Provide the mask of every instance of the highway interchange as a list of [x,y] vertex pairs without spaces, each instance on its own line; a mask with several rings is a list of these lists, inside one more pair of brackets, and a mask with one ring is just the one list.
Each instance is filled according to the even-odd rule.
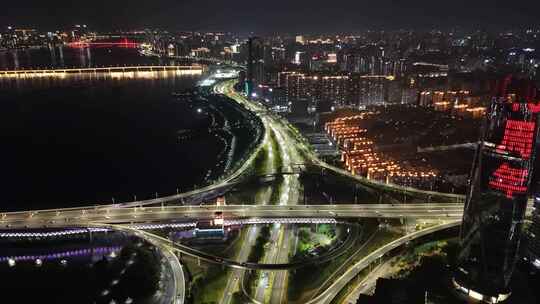
[[0,217],[0,223],[3,227],[12,229],[77,226],[93,223],[113,224],[126,223],[167,222],[171,221],[182,222],[200,219],[213,219],[217,213],[222,213],[227,220],[257,218],[262,219],[267,218],[282,219],[282,223],[287,223],[288,219],[330,218],[341,219],[364,218],[407,218],[434,219],[447,218],[452,219],[461,218],[463,210],[463,204],[399,204],[323,205],[264,205],[188,206],[140,207],[82,210],[70,211],[49,211],[5,213]]
[[[265,115],[261,119],[264,125],[267,135],[272,134],[278,148],[276,152],[271,148],[270,153],[274,153],[278,154],[281,161],[281,170],[292,172],[294,163],[303,163],[304,159],[295,144],[295,139],[291,137],[289,132],[280,122],[270,115]],[[287,264],[289,255],[291,240],[295,232],[295,227],[273,224],[270,233],[270,243],[276,245],[269,248],[263,257],[263,264]],[[275,273],[267,273],[263,272],[259,274],[261,276],[255,289],[255,300],[261,302],[266,302],[268,298],[271,303],[281,303],[284,299],[284,291],[287,285],[283,285],[289,272],[283,271]],[[299,184],[298,175],[285,175],[279,186],[274,191],[279,191],[279,197],[276,205],[281,206],[296,205],[298,202],[300,185]],[[234,82],[226,82],[215,86],[217,91],[244,105],[251,111],[257,113],[263,113],[267,112],[265,107],[256,103],[250,102],[241,95],[236,92],[233,87]],[[266,146],[272,146],[272,142],[266,141]],[[266,290],[270,290],[271,294],[265,294]],[[275,288],[269,288],[273,282]]]
[[[282,120],[269,114],[263,106],[249,101],[232,89],[233,82],[222,82],[215,86],[215,91],[229,97],[259,115],[266,129],[265,139],[253,152],[247,161],[235,172],[212,185],[192,191],[163,198],[125,203],[62,209],[0,213],[0,227],[5,229],[50,228],[92,226],[107,227],[126,231],[143,237],[162,249],[173,270],[175,283],[173,303],[183,303],[185,295],[185,283],[182,267],[174,253],[186,254],[211,262],[233,267],[231,271],[220,304],[231,303],[232,293],[240,289],[246,269],[285,269],[270,265],[289,265],[289,255],[295,251],[296,238],[295,223],[311,223],[329,221],[346,224],[347,220],[362,218],[394,218],[443,220],[444,223],[407,235],[376,250],[351,267],[329,287],[309,303],[329,303],[352,278],[373,261],[395,248],[409,241],[427,234],[458,225],[463,211],[462,197],[400,187],[393,188],[413,194],[446,195],[456,203],[404,204],[320,205],[299,205],[300,187],[299,175],[294,174],[286,175],[276,187],[261,188],[257,195],[257,204],[217,206],[211,205],[189,205],[192,198],[214,197],[228,189],[251,167],[257,154],[264,150],[269,158],[280,157],[282,170],[293,171],[294,164],[310,162],[362,182],[384,187],[388,186],[351,175],[346,171],[326,164],[313,155]],[[172,225],[194,225],[195,220],[215,218],[217,212],[226,219],[226,225],[249,225],[244,236],[245,244],[237,254],[233,262],[205,254],[145,231],[142,227],[156,223],[173,223]],[[268,303],[287,303],[287,293],[288,271],[259,272],[260,277],[252,295],[255,302]],[[259,233],[259,226],[252,223],[271,224],[270,242],[275,245],[266,251],[260,264],[245,263],[252,245]],[[277,201],[270,202],[273,190],[279,193]],[[271,140],[277,141],[277,151],[273,150]],[[275,172],[270,160],[267,171]]]

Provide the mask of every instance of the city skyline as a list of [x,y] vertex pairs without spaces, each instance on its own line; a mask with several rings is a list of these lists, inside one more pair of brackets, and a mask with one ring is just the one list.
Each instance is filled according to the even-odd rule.
[[0,209],[0,275],[9,279],[0,289],[6,295],[17,294],[17,304],[41,302],[59,304],[236,304],[257,303],[280,304],[540,304],[540,160],[540,29],[534,15],[540,4],[529,1],[496,5],[484,0],[444,2],[383,0],[234,2],[160,0],[136,3],[123,0],[75,3],[64,0],[48,3],[31,0],[25,3],[10,2],[0,14],[0,154],[4,161],[0,175],[4,189]]

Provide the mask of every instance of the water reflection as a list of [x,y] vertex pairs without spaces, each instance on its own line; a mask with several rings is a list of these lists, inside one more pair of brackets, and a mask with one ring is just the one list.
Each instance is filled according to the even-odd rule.
[[178,100],[170,93],[183,91],[192,87],[198,81],[198,76],[184,75],[190,70],[178,70],[173,67],[160,67],[159,70],[142,69],[131,71],[120,68],[97,72],[48,72],[25,75],[0,77],[0,94],[2,98],[2,110],[0,114],[0,137],[4,138],[0,146],[5,159],[11,160],[0,173],[8,181],[4,188],[11,191],[3,197],[0,210],[42,209],[66,206],[70,207],[112,202],[113,198],[118,202],[155,197],[157,192],[160,196],[175,193],[177,189],[184,190],[202,182],[209,170],[214,168],[222,148],[221,139],[204,132],[199,132],[192,138],[179,138],[179,130],[206,130],[212,121],[210,115],[196,115],[196,109],[207,105],[190,99]]
[[44,261],[61,259],[70,258],[90,258],[99,260],[103,258],[105,255],[110,256],[114,256],[123,248],[119,246],[113,246],[111,247],[102,247],[80,248],[75,249],[71,250],[59,251],[53,251],[45,253],[39,254],[16,255],[4,256],[0,256],[0,263],[10,261],[10,260],[15,262],[24,261],[35,261],[39,260]]
[[70,68],[83,68],[107,66],[140,65],[177,65],[186,62],[173,59],[160,58],[141,55],[137,49],[122,48],[118,47],[102,48],[71,48],[60,45],[50,45],[47,47],[36,49],[0,51],[0,70],[37,69]]
[[[119,232],[104,231],[80,233],[61,236],[57,235],[44,238],[28,237],[7,238],[0,236],[0,275],[10,280],[4,280],[0,290],[5,295],[10,295],[18,300],[15,303],[53,303],[57,304],[70,303],[158,303],[156,295],[160,276],[171,277],[161,266],[162,253],[150,244],[136,237]],[[20,233],[31,233],[35,234],[52,233],[56,231],[20,231]]]
[[6,73],[0,72],[0,89],[25,88],[29,87],[38,88],[42,88],[62,86],[68,86],[76,83],[83,82],[88,85],[95,83],[101,83],[108,80],[168,80],[174,82],[178,79],[187,76],[200,76],[204,71],[204,67],[176,67],[134,67],[83,69],[57,70],[42,70]]
[[[64,60],[64,56],[63,47],[60,46],[58,47],[59,51],[60,66],[65,66]],[[53,65],[56,66],[58,65]]]
[[95,262],[107,257],[114,253],[113,256],[134,240],[131,237],[119,232],[116,232],[105,229],[66,229],[68,230],[8,231],[0,233],[0,263],[11,260],[18,261],[27,261],[34,262],[38,259],[43,261],[61,259],[68,259],[73,262],[82,263]]

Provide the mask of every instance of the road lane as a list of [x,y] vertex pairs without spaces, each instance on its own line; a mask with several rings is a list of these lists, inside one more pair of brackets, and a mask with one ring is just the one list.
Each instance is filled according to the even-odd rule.
[[[248,205],[208,206],[182,206],[134,208],[95,209],[80,211],[28,213],[5,213],[0,216],[0,228],[22,229],[29,227],[45,227],[83,226],[92,223],[135,223],[158,222],[179,222],[195,221],[199,219],[210,219],[214,217],[216,212],[220,212],[232,223],[235,219],[280,218],[321,218],[338,219],[361,218],[407,218],[430,219],[461,218],[463,211],[463,205],[455,204],[442,204],[438,206],[433,204],[399,205],[375,204],[371,205],[298,205],[252,206]],[[528,207],[528,214],[532,212],[532,207]]]
[[335,280],[331,286],[322,293],[307,303],[308,304],[329,304],[345,286],[359,273],[375,261],[390,251],[410,241],[435,232],[458,226],[461,221],[449,221],[449,222],[420,230],[404,236],[385,245],[375,250],[365,257],[350,267],[345,273]]

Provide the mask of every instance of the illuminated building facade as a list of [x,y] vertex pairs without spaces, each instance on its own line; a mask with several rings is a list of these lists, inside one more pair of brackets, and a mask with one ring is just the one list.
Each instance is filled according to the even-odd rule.
[[332,121],[325,124],[325,130],[342,152],[342,161],[346,169],[352,174],[383,182],[426,189],[431,189],[438,175],[433,171],[420,168],[412,168],[407,165],[403,165],[396,161],[377,151],[376,145],[368,136],[368,130],[360,127],[359,124],[365,119],[374,114],[373,112],[363,112],[357,115],[340,117]]
[[357,106],[366,105],[382,104],[387,101],[387,97],[389,85],[392,81],[388,80],[387,78],[381,77],[367,78],[369,77],[363,77],[357,74],[352,74],[351,79],[350,87],[351,87],[350,103]]
[[278,76],[278,86],[283,87],[286,91],[286,95],[289,102],[293,102],[299,99],[305,99],[317,103],[323,101],[332,101],[333,104],[340,106],[345,105],[351,98],[351,79],[349,75],[336,75],[328,76],[321,74],[309,74],[298,72],[281,72]]
[[[518,251],[534,165],[535,154],[538,141],[538,112],[540,112],[540,105],[533,102],[535,96],[528,86],[523,90],[520,86],[511,88],[512,83],[508,77],[501,87],[498,96],[493,98],[485,123],[483,137],[476,154],[466,201],[460,236],[461,249],[458,258],[458,265],[453,282],[456,288],[470,297],[488,303],[498,303],[505,300],[510,293],[509,284],[518,256]],[[507,94],[511,90],[516,93]]]
[[438,111],[451,111],[456,114],[461,116],[477,118],[481,118],[485,116],[486,109],[481,102],[481,97],[477,96],[472,96],[470,91],[465,90],[457,91],[442,91],[424,90],[419,93],[418,104],[419,106],[432,108]]
[[382,75],[400,77],[404,75],[406,71],[406,67],[405,60],[398,58],[391,58],[387,57],[387,53],[383,47],[372,44],[356,49],[345,51],[341,65],[342,70],[347,72],[358,73],[366,75]]
[[278,75],[278,86],[285,89],[288,101],[292,102],[297,99],[307,99],[318,104],[322,102],[331,102],[333,106],[340,107],[359,107],[368,105],[383,104],[388,101],[388,92],[389,84],[395,80],[392,76],[370,76],[355,74],[337,74],[315,73],[289,72],[280,72]]
[[264,80],[264,48],[263,41],[257,37],[253,37],[248,40],[248,55],[247,74],[247,78],[245,84],[245,91],[246,95],[251,97],[254,90],[254,86],[263,82]]

